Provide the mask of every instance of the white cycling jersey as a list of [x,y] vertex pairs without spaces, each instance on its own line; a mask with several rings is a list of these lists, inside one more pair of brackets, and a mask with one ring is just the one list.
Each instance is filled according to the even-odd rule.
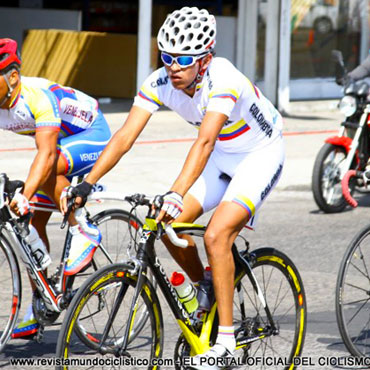
[[152,113],[157,110],[160,106],[164,105],[177,113],[195,127],[199,128],[206,112],[210,111],[224,113],[228,118],[218,137],[215,147],[226,152],[250,152],[261,148],[269,144],[282,135],[282,120],[280,114],[270,102],[266,99],[258,88],[253,84],[226,59],[217,57],[212,60],[200,84],[197,85],[195,94],[192,98],[184,92],[173,87],[164,67],[153,72],[146,80],[135,98],[134,104]]

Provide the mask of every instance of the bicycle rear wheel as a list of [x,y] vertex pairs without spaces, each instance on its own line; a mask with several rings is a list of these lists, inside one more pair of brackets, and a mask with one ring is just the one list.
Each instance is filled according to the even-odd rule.
[[370,322],[369,318],[370,302],[370,225],[367,225],[355,236],[349,245],[343,257],[338,274],[336,290],[336,313],[338,326],[341,336],[346,347],[351,354],[355,356],[370,356]]
[[[128,322],[131,304],[136,285],[137,277],[131,275],[127,270],[128,266],[124,264],[116,264],[103,268],[87,279],[72,301],[69,307],[59,334],[56,353],[57,358],[68,359],[75,357],[83,358],[87,361],[96,359],[105,361],[107,366],[108,361],[121,361],[121,366],[124,365],[131,369],[144,368],[152,369],[153,359],[161,358],[163,345],[163,320],[158,298],[150,282],[146,281],[136,303],[132,320]],[[135,326],[139,310],[146,310],[148,314],[148,322],[136,336],[132,331]],[[116,354],[125,337],[126,326],[130,328],[127,348],[125,353]],[[85,329],[90,342],[82,341],[75,335],[76,329],[81,327]],[[122,292],[123,296],[113,321],[109,319],[114,308],[114,304]],[[91,366],[91,368],[105,368],[100,362],[99,366]],[[108,330],[107,337],[103,340],[104,330]],[[60,366],[56,369],[68,369],[69,367]],[[111,325],[109,330],[105,328],[110,321]]]
[[0,327],[0,353],[4,349],[10,337],[17,320],[18,315],[21,302],[21,279],[19,267],[16,257],[9,243],[4,235],[0,234],[0,276],[1,298]]
[[[284,254],[272,248],[262,248],[250,253],[250,257],[246,257],[253,269],[255,275],[273,319],[276,330],[272,333],[271,327],[264,308],[252,285],[251,281],[245,271],[241,271],[236,279],[234,298],[234,321],[235,335],[237,342],[254,337],[251,343],[237,346],[236,356],[251,369],[294,369],[293,358],[301,355],[305,336],[306,324],[306,302],[304,289],[299,273],[291,260]],[[262,363],[267,360],[271,363]]]

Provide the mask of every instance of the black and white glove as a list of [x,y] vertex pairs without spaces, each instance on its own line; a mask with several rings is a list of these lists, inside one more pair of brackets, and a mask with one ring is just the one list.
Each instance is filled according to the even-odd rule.
[[74,198],[79,197],[82,199],[81,203],[78,207],[83,207],[85,204],[87,200],[88,195],[90,194],[93,187],[93,185],[85,181],[83,181],[83,182],[74,187],[73,186],[69,186],[64,188],[61,194],[60,200],[61,200],[66,197],[67,198]]
[[175,192],[171,191],[170,191],[163,196],[163,204],[161,208],[164,211],[174,219],[175,219],[180,216],[183,210],[183,197],[179,194]]

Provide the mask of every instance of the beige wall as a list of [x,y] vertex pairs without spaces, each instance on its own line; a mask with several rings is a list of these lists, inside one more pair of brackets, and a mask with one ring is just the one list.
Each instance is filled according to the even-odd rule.
[[[44,77],[66,86],[70,86],[95,96],[106,96],[120,98],[132,98],[136,93],[136,68],[137,52],[136,48],[137,40],[136,35],[114,34],[91,32],[82,32],[55,30],[30,30],[23,43],[22,52],[22,74],[26,76],[33,76]],[[157,68],[157,51],[155,39],[152,40],[152,69]]]

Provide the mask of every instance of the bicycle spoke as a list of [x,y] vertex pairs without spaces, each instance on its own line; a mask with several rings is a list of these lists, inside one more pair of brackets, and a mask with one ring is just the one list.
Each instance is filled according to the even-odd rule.
[[342,262],[338,276],[336,299],[336,305],[338,325],[344,343],[352,355],[357,356],[369,356],[370,352],[370,273],[369,265],[370,251],[370,228],[366,225],[355,237],[348,247]]

